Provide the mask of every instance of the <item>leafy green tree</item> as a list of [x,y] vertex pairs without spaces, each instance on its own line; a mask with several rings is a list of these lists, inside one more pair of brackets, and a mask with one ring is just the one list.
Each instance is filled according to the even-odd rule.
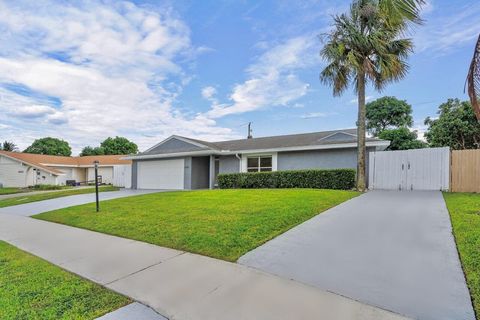
[[18,151],[18,148],[16,144],[10,141],[4,141],[2,145],[0,146],[0,150],[14,152]]
[[67,142],[63,140],[55,138],[49,137],[44,137],[46,138],[37,139],[27,148],[22,152],[28,153],[63,156],[71,156],[71,148]]
[[101,147],[96,147],[94,148],[90,146],[87,146],[83,148],[80,154],[80,156],[86,156],[99,155],[103,155],[105,154],[105,150]]
[[365,93],[367,82],[371,82],[377,91],[383,89],[387,83],[400,80],[406,75],[408,66],[405,60],[413,47],[412,39],[402,38],[410,23],[420,23],[419,8],[423,1],[419,0],[354,0],[348,13],[335,16],[332,31],[327,34],[325,46],[321,51],[321,56],[326,60],[327,65],[320,74],[320,80],[324,83],[333,87],[334,96],[340,95],[353,83],[358,100],[358,112],[357,129],[358,135],[357,170],[357,187],[358,191],[364,191],[366,187],[365,167],[366,149],[365,145],[366,127],[366,118]]
[[117,136],[114,138],[109,137],[101,143],[101,147],[104,151],[104,154],[109,155],[117,155],[136,154],[138,151],[138,146],[134,143],[130,141],[126,138]]
[[436,120],[429,117],[425,119],[425,124],[428,128],[425,136],[431,147],[442,147],[447,146],[453,149],[480,149],[480,124],[477,120],[474,112],[469,101],[462,102],[458,99],[449,99],[447,102],[440,105],[438,112],[439,117]]
[[426,143],[417,139],[417,133],[414,131],[410,131],[410,129],[405,127],[402,127],[394,129],[386,129],[380,132],[378,138],[391,141],[391,142],[387,150],[404,150],[425,148],[428,147]]
[[413,125],[412,108],[405,100],[400,100],[395,97],[386,96],[381,98],[380,98],[366,104],[366,125],[369,132],[375,136],[378,136],[383,130],[401,127],[410,127]]

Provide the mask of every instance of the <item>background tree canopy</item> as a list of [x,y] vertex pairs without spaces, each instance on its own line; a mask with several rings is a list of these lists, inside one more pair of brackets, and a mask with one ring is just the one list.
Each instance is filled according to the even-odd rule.
[[67,142],[63,140],[55,138],[49,137],[44,137],[46,138],[37,139],[27,148],[23,152],[29,153],[50,155],[67,156],[71,156],[71,148]]
[[130,141],[126,138],[117,136],[114,138],[109,137],[102,142],[99,147],[94,148],[90,146],[85,146],[79,156],[100,155],[121,155],[134,154],[138,153],[138,146],[134,143]]
[[105,154],[105,150],[101,147],[95,147],[87,146],[83,148],[80,154],[80,156],[86,156],[99,155],[103,155]]
[[378,137],[381,139],[391,141],[390,146],[385,150],[403,150],[424,148],[428,146],[426,143],[417,139],[417,133],[413,131],[406,127],[402,127],[400,128],[392,129],[388,129],[381,131]]
[[366,110],[367,128],[373,136],[382,139],[392,141],[386,150],[403,150],[423,148],[429,146],[425,143],[417,139],[417,133],[409,128],[413,125],[412,108],[405,100],[400,100],[395,97],[386,96],[370,102],[366,106]]
[[367,130],[376,137],[380,132],[387,129],[402,127],[410,127],[413,125],[412,108],[405,100],[400,100],[395,97],[386,96],[365,104],[366,106]]
[[480,148],[480,124],[476,118],[470,102],[466,101],[461,102],[459,99],[449,99],[446,103],[440,104],[438,112],[439,116],[436,120],[429,117],[425,119],[425,125],[429,125],[425,136],[431,147],[441,147],[448,146],[453,149],[476,149]]

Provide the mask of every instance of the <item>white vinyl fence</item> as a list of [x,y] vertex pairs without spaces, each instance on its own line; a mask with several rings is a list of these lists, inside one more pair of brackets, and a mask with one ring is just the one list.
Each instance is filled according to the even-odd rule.
[[113,180],[112,184],[115,186],[120,187],[131,188],[131,178],[132,166],[130,165],[114,165],[113,168]]
[[402,190],[449,190],[449,184],[450,152],[448,147],[444,148],[431,148],[400,151],[378,151],[369,153],[369,189]]

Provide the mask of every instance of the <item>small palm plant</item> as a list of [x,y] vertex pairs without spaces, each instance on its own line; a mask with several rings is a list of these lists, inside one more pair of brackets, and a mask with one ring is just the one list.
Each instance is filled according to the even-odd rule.
[[3,144],[0,145],[1,146],[0,150],[6,151],[10,151],[13,152],[18,151],[17,145],[10,141],[4,141]]
[[357,139],[358,143],[357,160],[357,190],[362,191],[366,189],[365,164],[366,151],[365,146],[365,117],[366,113],[365,100],[365,92],[368,81],[378,90],[382,90],[387,83],[400,80],[405,76],[408,70],[407,57],[412,52],[413,44],[411,39],[402,37],[411,23],[421,23],[419,16],[419,8],[423,1],[419,0],[354,0],[348,13],[334,16],[333,30],[325,36],[325,45],[320,54],[326,60],[327,65],[320,74],[320,80],[324,83],[333,87],[333,96],[339,96],[353,83],[358,100]]

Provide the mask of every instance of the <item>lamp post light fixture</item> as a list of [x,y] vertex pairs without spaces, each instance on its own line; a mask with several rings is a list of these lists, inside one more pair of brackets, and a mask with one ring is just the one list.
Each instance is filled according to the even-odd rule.
[[99,212],[99,198],[98,181],[98,166],[99,162],[100,161],[96,160],[92,163],[94,163],[95,177],[95,184],[96,202],[96,212]]

